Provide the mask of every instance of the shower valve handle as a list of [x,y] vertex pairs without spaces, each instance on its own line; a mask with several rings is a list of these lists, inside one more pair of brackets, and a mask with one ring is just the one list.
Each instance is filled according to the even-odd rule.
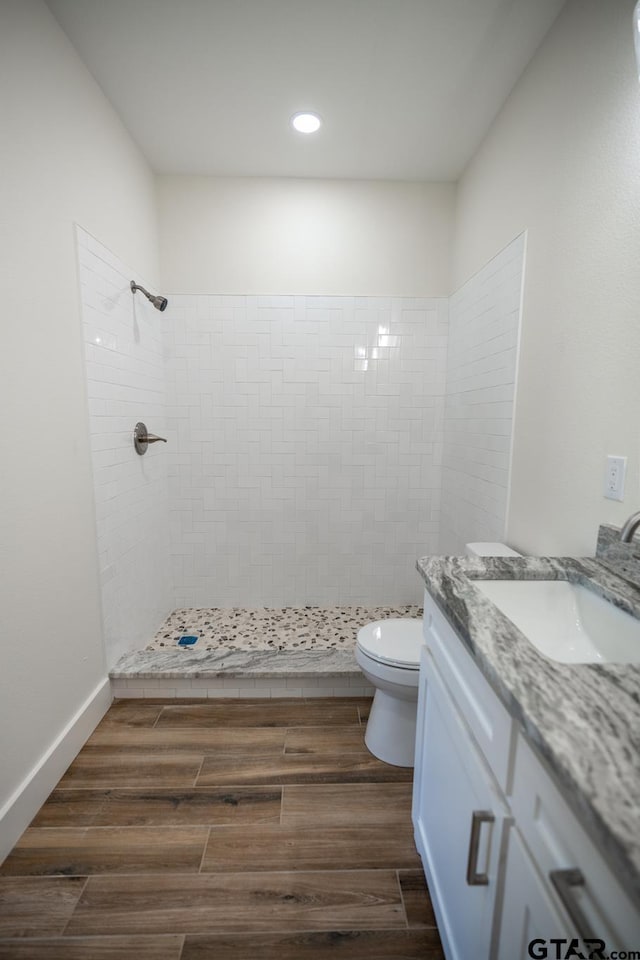
[[143,455],[147,450],[149,444],[157,442],[167,442],[167,439],[148,433],[146,425],[142,422],[138,422],[135,427],[133,437],[134,446],[136,451],[139,455]]

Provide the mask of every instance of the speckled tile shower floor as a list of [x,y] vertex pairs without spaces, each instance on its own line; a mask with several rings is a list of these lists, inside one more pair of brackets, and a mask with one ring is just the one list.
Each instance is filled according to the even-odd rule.
[[[248,609],[242,608],[188,608],[173,610],[145,650],[165,650],[169,648],[184,650],[218,650],[223,646],[229,650],[298,650],[354,647],[358,629],[367,623],[377,620],[404,617],[417,618],[422,616],[422,607],[408,605],[395,607],[297,607]],[[194,647],[178,647],[178,639],[184,635],[198,636],[198,641]]]

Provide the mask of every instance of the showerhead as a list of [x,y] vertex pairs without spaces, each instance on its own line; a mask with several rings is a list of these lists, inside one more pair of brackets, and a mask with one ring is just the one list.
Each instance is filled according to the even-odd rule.
[[130,282],[130,287],[133,293],[139,290],[143,293],[148,300],[152,303],[154,307],[160,311],[164,311],[166,309],[168,302],[167,298],[160,296],[155,296],[150,293],[143,287],[137,284],[133,281]]

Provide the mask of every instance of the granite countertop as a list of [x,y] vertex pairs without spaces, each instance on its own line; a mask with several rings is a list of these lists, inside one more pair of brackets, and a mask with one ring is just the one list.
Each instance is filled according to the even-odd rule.
[[640,587],[614,572],[617,558],[613,549],[613,561],[593,559],[516,557],[494,558],[425,557],[417,565],[430,594],[456,629],[499,698],[518,721],[529,742],[546,762],[563,794],[631,896],[640,901],[640,665],[610,664],[562,664],[543,657],[505,615],[473,585],[475,579],[508,579],[567,580],[584,584],[636,617],[640,617]]
[[319,676],[341,678],[362,677],[362,672],[356,662],[354,650],[350,648],[330,649],[323,648],[299,651],[287,650],[232,650],[206,651],[182,650],[173,648],[162,652],[155,650],[134,652],[124,655],[110,672],[110,676],[115,679],[184,678],[276,678],[288,677],[311,678]]

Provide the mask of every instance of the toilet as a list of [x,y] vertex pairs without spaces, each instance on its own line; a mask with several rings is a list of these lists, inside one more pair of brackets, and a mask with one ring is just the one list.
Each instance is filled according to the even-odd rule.
[[[355,657],[366,679],[376,688],[365,735],[365,743],[369,751],[379,759],[391,765],[409,767],[414,765],[420,650],[423,643],[422,620],[399,618],[372,622],[358,630]],[[468,543],[465,549],[466,556],[520,556],[503,543]]]
[[422,645],[422,620],[404,618],[377,621],[367,624],[358,631],[355,657],[367,680],[376,688],[365,735],[365,743],[370,752],[379,759],[391,765],[408,767],[414,764],[420,649]]

